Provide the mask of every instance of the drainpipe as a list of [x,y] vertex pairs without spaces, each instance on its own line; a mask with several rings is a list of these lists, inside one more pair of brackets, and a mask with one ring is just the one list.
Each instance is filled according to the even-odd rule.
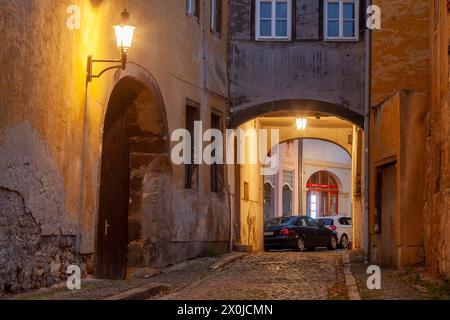
[[[364,130],[365,134],[364,153],[364,251],[365,263],[368,263],[369,259],[369,229],[370,191],[369,184],[370,186],[370,119],[371,97],[371,45],[372,41],[371,36],[371,31],[366,25],[365,38],[365,126]],[[372,0],[366,0],[366,10],[371,4]]]

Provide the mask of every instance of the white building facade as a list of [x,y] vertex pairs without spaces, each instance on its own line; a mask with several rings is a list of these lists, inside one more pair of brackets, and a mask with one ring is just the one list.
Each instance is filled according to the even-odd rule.
[[352,159],[346,150],[336,144],[326,141],[314,139],[302,139],[289,141],[279,145],[279,170],[276,175],[264,177],[264,215],[265,219],[277,217],[296,215],[306,215],[315,218],[334,215],[351,216],[351,175]]

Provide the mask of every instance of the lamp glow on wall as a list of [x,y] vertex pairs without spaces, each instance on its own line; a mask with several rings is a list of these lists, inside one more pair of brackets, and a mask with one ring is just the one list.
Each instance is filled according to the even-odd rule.
[[302,131],[306,130],[308,122],[307,118],[297,118],[296,121],[297,128],[298,130],[302,130]]
[[[95,59],[94,60],[92,56],[88,56],[87,71],[87,82],[91,82],[93,78],[97,78],[101,77],[104,73],[110,70],[116,69],[120,69],[125,70],[127,61],[127,54],[132,45],[134,33],[136,28],[136,26],[131,22],[130,15],[126,9],[121,13],[121,20],[113,27],[115,31],[116,41],[117,46],[120,51],[121,55],[120,59]],[[105,69],[95,76],[93,73],[93,63],[120,63],[120,65],[111,66]]]

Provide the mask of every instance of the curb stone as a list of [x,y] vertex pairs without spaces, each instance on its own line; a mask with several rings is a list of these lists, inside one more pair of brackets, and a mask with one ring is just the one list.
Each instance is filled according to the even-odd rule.
[[166,285],[152,283],[147,285],[127,291],[104,299],[105,300],[111,300],[115,301],[122,300],[144,300],[156,295],[169,291],[170,287]]
[[350,300],[362,300],[358,291],[356,281],[352,273],[351,272],[350,254],[346,252],[343,256],[344,270],[345,280]]
[[232,253],[224,257],[220,260],[209,267],[209,269],[214,270],[218,270],[218,269],[223,267],[226,265],[236,261],[237,260],[247,255],[247,253],[235,252]]

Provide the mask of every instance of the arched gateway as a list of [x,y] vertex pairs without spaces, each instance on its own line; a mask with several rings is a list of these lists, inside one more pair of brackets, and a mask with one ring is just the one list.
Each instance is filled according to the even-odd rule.
[[96,274],[97,278],[120,279],[126,277],[127,267],[145,267],[158,259],[160,252],[158,233],[154,234],[160,222],[161,208],[169,200],[159,195],[157,190],[170,180],[171,170],[165,112],[160,92],[152,77],[146,75],[142,81],[133,76],[126,76],[117,81],[111,93],[105,117],[102,150],[96,252]]

